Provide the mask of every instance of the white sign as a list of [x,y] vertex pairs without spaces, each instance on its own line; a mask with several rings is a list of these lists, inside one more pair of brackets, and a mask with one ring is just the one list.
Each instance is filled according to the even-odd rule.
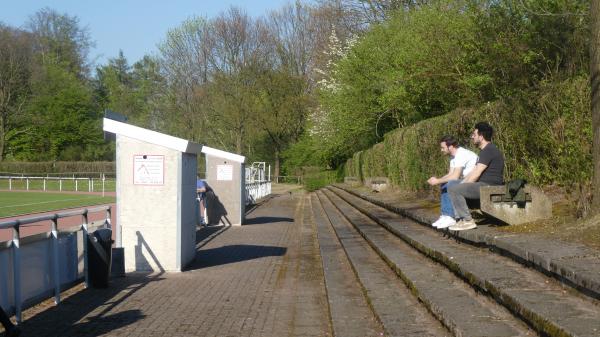
[[134,169],[133,176],[135,185],[164,185],[164,155],[134,155]]
[[229,181],[233,180],[233,166],[231,165],[217,165],[217,181]]

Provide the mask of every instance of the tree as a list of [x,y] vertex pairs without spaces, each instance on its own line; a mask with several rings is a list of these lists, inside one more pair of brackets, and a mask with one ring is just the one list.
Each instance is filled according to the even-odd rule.
[[121,50],[117,58],[110,59],[107,65],[97,68],[97,91],[103,107],[124,114],[132,123],[157,130],[162,130],[165,125],[162,114],[162,107],[164,99],[165,82],[164,78],[160,73],[160,67],[158,61],[147,55],[130,67]]
[[207,129],[208,123],[206,111],[205,92],[205,86],[213,69],[209,60],[212,48],[210,36],[211,32],[209,23],[203,18],[195,17],[184,21],[180,26],[168,31],[165,41],[159,44],[160,56],[159,60],[160,70],[166,82],[169,105],[169,128],[171,132],[198,142],[204,142],[203,131]]
[[88,57],[89,49],[95,45],[91,40],[87,27],[81,27],[77,17],[66,14],[62,14],[50,8],[45,8],[40,10],[30,17],[27,26],[29,30],[33,35],[34,43],[34,52],[40,56],[41,63],[56,62],[65,65],[67,69],[81,78],[85,78],[88,74],[89,70]]
[[309,100],[305,91],[306,83],[301,76],[295,76],[283,71],[267,71],[259,76],[258,110],[256,114],[258,125],[267,135],[268,143],[272,151],[275,165],[274,170],[274,176],[280,176],[280,165],[282,154],[290,145],[298,140],[303,131],[303,127],[309,108]]
[[4,159],[8,143],[10,139],[19,133],[18,126],[23,116],[26,103],[30,93],[30,88],[29,84],[31,60],[30,35],[26,32],[8,27],[0,24],[0,161]]
[[593,208],[597,213],[600,209],[600,0],[592,0],[590,13],[591,23],[590,64],[591,92],[592,125],[593,131],[593,164],[594,170],[592,186],[593,186]]
[[32,96],[27,108],[28,124],[24,131],[15,138],[11,145],[14,151],[14,158],[21,160],[74,160],[91,159],[86,152],[91,151],[90,146],[97,144],[102,140],[99,113],[93,104],[91,89],[83,83],[77,79],[76,75],[56,64],[48,64],[32,81]]

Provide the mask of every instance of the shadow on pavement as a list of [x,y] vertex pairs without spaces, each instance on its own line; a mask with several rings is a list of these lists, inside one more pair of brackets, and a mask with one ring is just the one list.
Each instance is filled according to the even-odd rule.
[[146,316],[142,314],[141,310],[136,309],[115,313],[115,314],[97,317],[90,317],[87,321],[78,323],[72,326],[70,334],[74,336],[97,336],[102,335],[131,324],[146,317]]
[[266,224],[272,223],[283,222],[294,222],[294,219],[286,217],[264,217],[258,216],[260,217],[250,218],[245,220],[244,225]]
[[232,227],[230,226],[210,226],[206,227],[202,227],[196,230],[196,248],[197,250],[204,246],[221,234]]
[[288,248],[273,246],[251,245],[232,245],[211,249],[202,250],[197,252],[195,261],[190,266],[188,270],[194,270],[208,267],[233,263],[265,257],[272,256],[283,256],[286,252]]
[[[163,280],[160,274],[153,274],[131,273],[127,277],[112,279],[108,289],[99,289],[87,288],[64,299],[58,306],[53,306],[26,319],[21,326],[23,332],[21,336],[98,336],[129,325],[146,317],[138,310],[129,310],[111,313],[112,310],[135,293],[150,283]],[[100,309],[99,312],[86,318],[91,313]]]

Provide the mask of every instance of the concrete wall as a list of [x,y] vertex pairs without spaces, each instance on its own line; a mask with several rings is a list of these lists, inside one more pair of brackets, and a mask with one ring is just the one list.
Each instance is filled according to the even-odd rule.
[[[245,205],[244,176],[244,164],[226,159],[225,159],[206,154],[206,181],[213,193],[207,194],[207,211],[209,223],[212,225],[220,224],[237,226],[241,225],[244,219]],[[219,176],[219,167],[231,166],[231,180],[223,179],[223,175]]]
[[[117,188],[118,222],[124,250],[126,271],[181,271],[193,258],[195,235],[195,215],[194,198],[196,170],[195,155],[184,154],[178,151],[140,141],[121,135],[117,135]],[[139,155],[164,156],[163,184],[134,184],[134,157]]]

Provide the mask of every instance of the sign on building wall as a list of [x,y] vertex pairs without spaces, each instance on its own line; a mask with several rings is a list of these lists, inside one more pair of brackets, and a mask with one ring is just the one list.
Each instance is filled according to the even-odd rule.
[[164,185],[164,155],[134,155],[134,162],[133,183],[136,185]]
[[217,180],[220,181],[232,181],[233,179],[233,165],[217,165]]

